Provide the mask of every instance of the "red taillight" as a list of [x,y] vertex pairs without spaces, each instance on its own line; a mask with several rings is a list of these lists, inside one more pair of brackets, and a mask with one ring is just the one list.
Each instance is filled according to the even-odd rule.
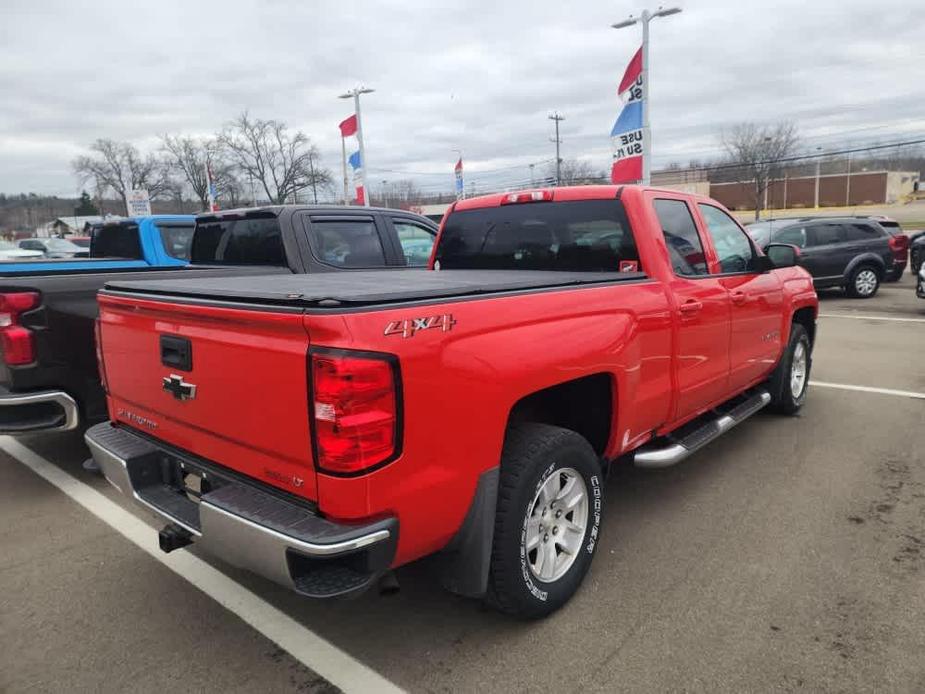
[[108,385],[103,357],[102,342],[101,322],[98,318],[94,323],[95,343],[95,348],[98,370],[103,390],[107,393],[109,392]]
[[549,190],[542,190],[538,191],[532,191],[513,193],[509,194],[502,198],[500,205],[535,202],[548,201],[553,201],[553,192]]
[[312,351],[310,358],[312,383],[314,430],[318,468],[326,472],[344,475],[358,474],[388,462],[396,456],[400,448],[398,378],[397,363],[390,357],[345,351],[321,351]]
[[889,245],[892,251],[900,251],[908,249],[909,238],[904,234],[900,234],[895,236],[891,236],[889,240]]
[[40,300],[39,294],[34,292],[18,292],[16,293],[0,293],[0,347],[2,351],[4,361],[9,365],[23,365],[32,363],[35,359],[34,337],[32,331],[20,324],[20,314],[38,307]]

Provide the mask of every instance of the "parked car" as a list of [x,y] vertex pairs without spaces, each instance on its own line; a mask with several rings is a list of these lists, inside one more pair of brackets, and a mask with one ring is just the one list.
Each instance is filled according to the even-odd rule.
[[771,242],[791,244],[800,248],[799,264],[811,273],[816,288],[842,287],[849,296],[856,298],[871,298],[876,294],[881,282],[889,272],[894,272],[896,239],[872,219],[853,217],[804,217],[779,219],[754,223],[746,227],[750,235],[762,248]]
[[[94,230],[89,258],[14,263],[0,267],[0,434],[75,428],[81,420],[91,423],[106,419],[106,403],[97,368],[94,347],[94,325],[98,312],[96,294],[105,283],[113,279],[194,277],[335,271],[359,267],[406,266],[426,263],[429,253],[413,245],[410,261],[402,250],[406,242],[420,243],[422,235],[435,236],[437,227],[424,218],[400,211],[342,207],[275,207],[199,216],[158,215],[103,224]],[[186,268],[190,255],[194,264]]]
[[818,304],[812,281],[790,245],[770,244],[766,256],[721,205],[705,197],[635,186],[581,186],[486,196],[456,202],[445,217],[434,254],[433,272],[389,271],[253,277],[246,282],[224,277],[144,281],[111,279],[100,295],[100,352],[111,420],[87,430],[86,441],[110,483],[168,523],[159,538],[165,552],[190,544],[313,598],[340,596],[365,590],[392,568],[440,551],[446,586],[461,594],[484,597],[499,610],[525,617],[544,617],[565,603],[580,586],[598,545],[606,469],[613,461],[631,456],[642,467],[671,466],[767,405],[785,414],[798,412],[806,398]]
[[41,251],[20,249],[17,245],[4,240],[0,240],[0,261],[15,261],[33,258],[40,258],[44,255]]
[[39,251],[47,258],[75,258],[88,256],[87,250],[65,239],[51,237],[49,238],[32,238],[19,240],[17,244],[22,250]]
[[925,267],[921,267],[918,271],[916,275],[916,293],[919,299],[925,299]]

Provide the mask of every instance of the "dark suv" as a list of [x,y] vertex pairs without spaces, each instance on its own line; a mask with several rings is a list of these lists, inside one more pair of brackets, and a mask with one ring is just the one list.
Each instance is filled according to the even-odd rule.
[[804,217],[772,220],[752,224],[745,228],[760,246],[765,247],[771,242],[791,244],[800,247],[799,264],[811,273],[817,288],[843,287],[850,297],[869,298],[875,295],[882,280],[894,271],[893,237],[874,220],[855,217]]

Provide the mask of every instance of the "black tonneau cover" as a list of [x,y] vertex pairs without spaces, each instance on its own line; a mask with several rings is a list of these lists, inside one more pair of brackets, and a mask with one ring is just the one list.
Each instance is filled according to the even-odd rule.
[[254,276],[234,278],[196,278],[161,281],[114,281],[107,283],[104,290],[170,297],[297,306],[319,306],[323,307],[358,306],[438,299],[518,291],[576,287],[606,283],[637,281],[647,278],[644,273],[543,271],[523,270],[452,270],[436,271],[404,270],[375,270],[301,275]]

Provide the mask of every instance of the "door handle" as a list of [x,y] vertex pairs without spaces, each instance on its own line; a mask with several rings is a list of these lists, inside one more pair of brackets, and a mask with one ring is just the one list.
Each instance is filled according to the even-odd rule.
[[679,306],[679,310],[682,316],[690,316],[697,313],[702,309],[703,305],[700,301],[693,299],[689,299]]
[[732,303],[736,305],[741,305],[745,303],[747,296],[745,292],[741,291],[733,291],[730,295]]

